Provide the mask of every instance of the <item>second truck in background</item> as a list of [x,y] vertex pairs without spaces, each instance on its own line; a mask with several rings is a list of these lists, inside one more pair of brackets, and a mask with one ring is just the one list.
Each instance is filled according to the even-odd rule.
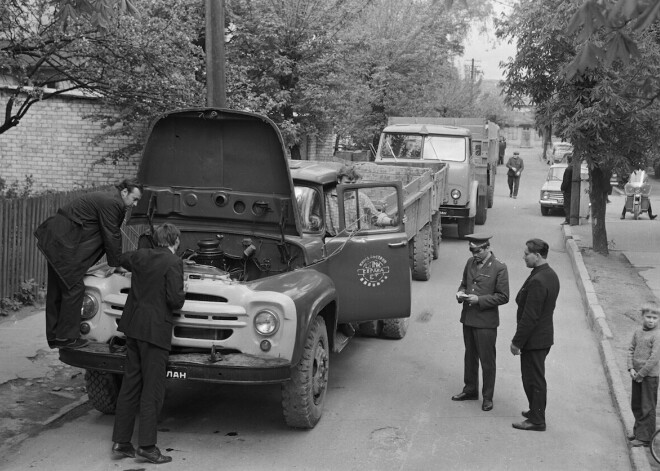
[[400,117],[389,117],[387,127],[382,131],[375,161],[382,164],[425,167],[441,161],[447,164],[447,182],[444,193],[439,199],[439,212],[443,223],[456,223],[460,239],[475,231],[473,226],[485,224],[487,217],[487,209],[492,207],[498,155],[498,143],[499,128],[495,123],[478,118]]

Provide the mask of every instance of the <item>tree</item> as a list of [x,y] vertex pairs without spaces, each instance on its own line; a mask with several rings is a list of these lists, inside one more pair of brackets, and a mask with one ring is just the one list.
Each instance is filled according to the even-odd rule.
[[381,0],[371,4],[364,12],[363,16],[344,32],[341,39],[345,51],[341,56],[342,65],[338,79],[352,86],[337,90],[337,98],[334,116],[340,135],[349,136],[362,147],[371,143],[387,123],[387,117],[395,115],[436,116],[462,116],[472,104],[471,99],[476,97],[474,84],[460,78],[452,59],[462,52],[462,43],[471,25],[488,11],[487,2],[473,0],[469,9],[463,4],[450,7],[439,1],[426,2],[422,1]]
[[[0,73],[16,78],[18,86],[5,104],[5,120],[0,126],[0,134],[14,127],[36,102],[73,90],[80,90],[101,98],[108,106],[108,112],[94,118],[103,121],[109,135],[120,134],[131,136],[137,144],[117,151],[113,159],[133,152],[138,148],[145,121],[163,109],[197,103],[204,84],[196,78],[203,73],[203,52],[195,43],[199,36],[203,5],[191,0],[139,0],[139,6],[144,14],[138,16],[129,1],[17,0],[3,3],[0,18]],[[116,3],[116,9],[106,10]]]
[[604,219],[606,202],[605,194],[611,172],[637,168],[645,165],[645,158],[655,141],[654,128],[658,118],[658,108],[649,104],[647,91],[640,85],[639,77],[658,75],[660,58],[659,44],[656,32],[649,30],[643,34],[627,31],[639,46],[640,56],[628,65],[619,60],[609,66],[600,60],[595,67],[572,77],[567,77],[563,72],[580,53],[578,37],[562,34],[575,10],[575,5],[567,0],[552,0],[541,3],[527,0],[518,4],[511,15],[500,24],[499,34],[503,37],[517,38],[517,56],[506,64],[505,92],[509,101],[521,100],[526,96],[537,109],[537,122],[554,128],[559,136],[573,144],[575,166],[579,168],[580,161],[586,161],[589,169],[592,219],[593,249],[601,253],[608,254],[607,235]]

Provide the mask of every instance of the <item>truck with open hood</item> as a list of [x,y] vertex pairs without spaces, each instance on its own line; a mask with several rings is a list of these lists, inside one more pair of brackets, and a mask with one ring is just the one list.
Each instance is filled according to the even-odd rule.
[[[402,338],[406,333],[411,307],[411,281],[404,201],[415,200],[415,195],[406,195],[400,178],[337,185],[338,163],[288,161],[280,132],[273,122],[261,115],[215,108],[177,110],[160,116],[152,123],[137,175],[145,189],[127,224],[127,229],[139,235],[137,247],[150,247],[153,226],[166,222],[175,224],[181,231],[179,254],[183,259],[187,292],[184,306],[173,316],[172,345],[166,374],[170,380],[242,384],[281,384],[282,406],[287,425],[310,429],[320,420],[328,384],[330,352],[339,352],[356,331],[383,337]],[[92,268],[85,277],[86,294],[80,321],[81,335],[91,343],[81,349],[60,349],[61,361],[85,369],[88,394],[95,409],[112,414],[122,379],[125,355],[117,328],[131,285],[131,277],[100,265]],[[338,233],[328,236],[326,196],[333,191],[338,195]],[[364,196],[392,223],[382,228],[368,217]],[[432,208],[427,207],[425,217],[430,218]]]

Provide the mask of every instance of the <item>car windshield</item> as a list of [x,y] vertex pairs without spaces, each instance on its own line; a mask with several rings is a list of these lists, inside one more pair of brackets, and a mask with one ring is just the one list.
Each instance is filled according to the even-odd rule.
[[563,177],[563,175],[567,167],[563,166],[559,166],[561,167],[551,167],[549,170],[546,180],[550,181],[555,180],[561,181]]

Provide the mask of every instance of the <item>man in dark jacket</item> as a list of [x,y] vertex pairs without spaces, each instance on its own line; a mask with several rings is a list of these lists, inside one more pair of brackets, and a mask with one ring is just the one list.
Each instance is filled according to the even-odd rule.
[[115,267],[119,265],[119,258],[122,248],[121,226],[124,220],[127,209],[136,205],[142,195],[142,185],[134,181],[125,180],[116,186],[117,191],[113,194],[97,192],[83,195],[59,209],[56,214],[42,223],[34,233],[38,241],[37,245],[47,259],[48,265],[48,279],[46,303],[46,337],[50,348],[68,347],[79,348],[87,344],[86,340],[80,338],[80,314],[85,290],[83,278],[88,269],[93,265],[106,253],[109,266]]
[[139,409],[139,433],[137,454],[150,462],[158,464],[171,461],[171,457],[162,455],[157,446],[157,419],[163,403],[165,390],[166,369],[171,343],[173,320],[173,311],[181,308],[185,300],[182,259],[175,254],[180,242],[180,232],[173,224],[164,224],[155,230],[154,239],[157,247],[153,249],[145,248],[123,254],[120,258],[121,266],[131,272],[131,288],[117,329],[126,335],[127,351],[123,381],[117,401],[112,450],[114,455],[134,457],[136,452],[131,442],[136,416]]
[[568,166],[565,170],[562,178],[562,182],[560,188],[563,195],[563,205],[565,216],[565,220],[560,224],[570,224],[571,197],[572,181],[573,170],[572,167],[572,157],[569,155],[567,159]]
[[526,242],[524,258],[527,267],[533,270],[516,296],[517,310],[517,329],[510,347],[512,354],[521,356],[521,368],[523,387],[529,402],[529,410],[521,412],[526,420],[511,425],[516,429],[538,431],[546,431],[545,411],[547,396],[547,385],[545,377],[545,359],[553,343],[553,314],[560,287],[559,280],[555,272],[547,263],[548,245],[544,240],[532,239]]
[[515,151],[510,159],[507,162],[506,167],[508,168],[507,175],[508,184],[510,192],[509,197],[513,198],[517,198],[521,175],[524,168],[524,162],[520,156],[519,152]]
[[465,237],[469,242],[469,249],[473,255],[466,263],[463,273],[462,281],[456,294],[457,301],[463,304],[460,321],[463,325],[463,335],[465,348],[464,365],[464,387],[461,393],[451,397],[453,401],[478,400],[479,370],[479,362],[481,362],[483,381],[482,395],[483,397],[482,410],[489,411],[493,409],[493,398],[496,373],[496,340],[499,323],[499,306],[507,303],[509,299],[509,284],[507,266],[496,259],[490,248],[489,239],[493,236],[485,234],[473,234]]

